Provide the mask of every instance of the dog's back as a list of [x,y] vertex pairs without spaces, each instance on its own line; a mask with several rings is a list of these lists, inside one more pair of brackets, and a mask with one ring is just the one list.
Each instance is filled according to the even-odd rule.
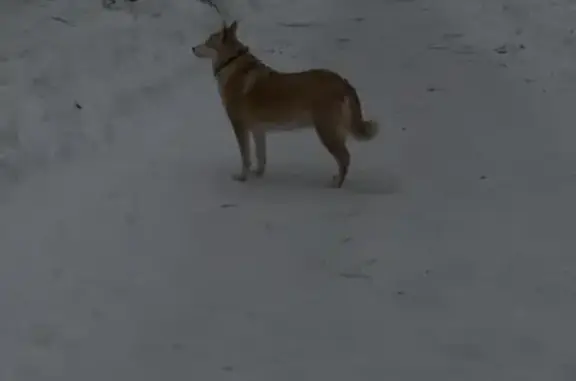
[[323,69],[313,69],[300,72],[284,73],[273,70],[262,64],[257,63],[249,70],[244,70],[239,61],[236,73],[232,73],[222,87],[221,94],[223,102],[233,117],[242,119],[248,129],[261,128],[267,131],[283,131],[311,127],[328,129],[327,133],[350,133],[356,138],[364,140],[374,138],[376,131],[372,128],[367,128],[363,121],[361,107],[356,90],[348,81],[335,72]]

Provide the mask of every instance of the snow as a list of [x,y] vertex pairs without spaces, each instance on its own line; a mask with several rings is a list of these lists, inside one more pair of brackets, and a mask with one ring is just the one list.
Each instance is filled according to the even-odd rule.
[[[96,0],[8,1],[0,5],[0,306],[0,380],[278,380],[573,380],[576,376],[574,353],[576,310],[575,212],[576,170],[573,96],[576,70],[568,64],[575,54],[569,42],[574,18],[571,2],[441,0],[436,2],[315,0],[226,2],[227,14],[240,19],[240,34],[260,57],[284,71],[322,65],[340,71],[357,86],[367,115],[381,121],[381,135],[373,142],[352,144],[353,165],[347,184],[339,190],[325,188],[335,166],[311,132],[272,135],[269,145],[269,169],[266,178],[240,185],[229,178],[239,165],[237,149],[206,62],[194,59],[189,49],[219,25],[213,11],[199,2],[184,0],[145,0],[104,10]],[[505,55],[493,50],[506,45]]]

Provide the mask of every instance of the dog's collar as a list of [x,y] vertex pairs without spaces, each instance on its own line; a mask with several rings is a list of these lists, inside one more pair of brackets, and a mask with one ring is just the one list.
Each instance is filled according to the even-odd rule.
[[221,71],[231,64],[234,61],[247,53],[248,53],[248,48],[243,48],[236,54],[232,56],[223,62],[214,69],[214,75],[217,76],[219,75]]

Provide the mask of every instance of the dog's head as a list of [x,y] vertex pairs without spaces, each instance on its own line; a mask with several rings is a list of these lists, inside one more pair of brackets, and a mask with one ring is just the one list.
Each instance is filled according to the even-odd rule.
[[196,57],[203,58],[209,58],[214,61],[219,59],[221,57],[233,53],[239,49],[242,45],[239,41],[236,33],[238,25],[237,21],[235,21],[230,25],[228,26],[224,24],[219,31],[213,33],[202,43],[196,46],[192,47],[192,51]]

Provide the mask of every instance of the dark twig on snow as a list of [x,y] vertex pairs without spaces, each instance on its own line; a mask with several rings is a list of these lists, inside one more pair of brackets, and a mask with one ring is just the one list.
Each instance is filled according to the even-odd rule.
[[220,16],[223,20],[224,19],[223,15],[218,6],[211,0],[198,0],[201,2],[211,7],[216,10],[216,11]]
[[74,24],[66,19],[58,16],[52,16],[51,19],[58,22],[71,26],[74,26]]

